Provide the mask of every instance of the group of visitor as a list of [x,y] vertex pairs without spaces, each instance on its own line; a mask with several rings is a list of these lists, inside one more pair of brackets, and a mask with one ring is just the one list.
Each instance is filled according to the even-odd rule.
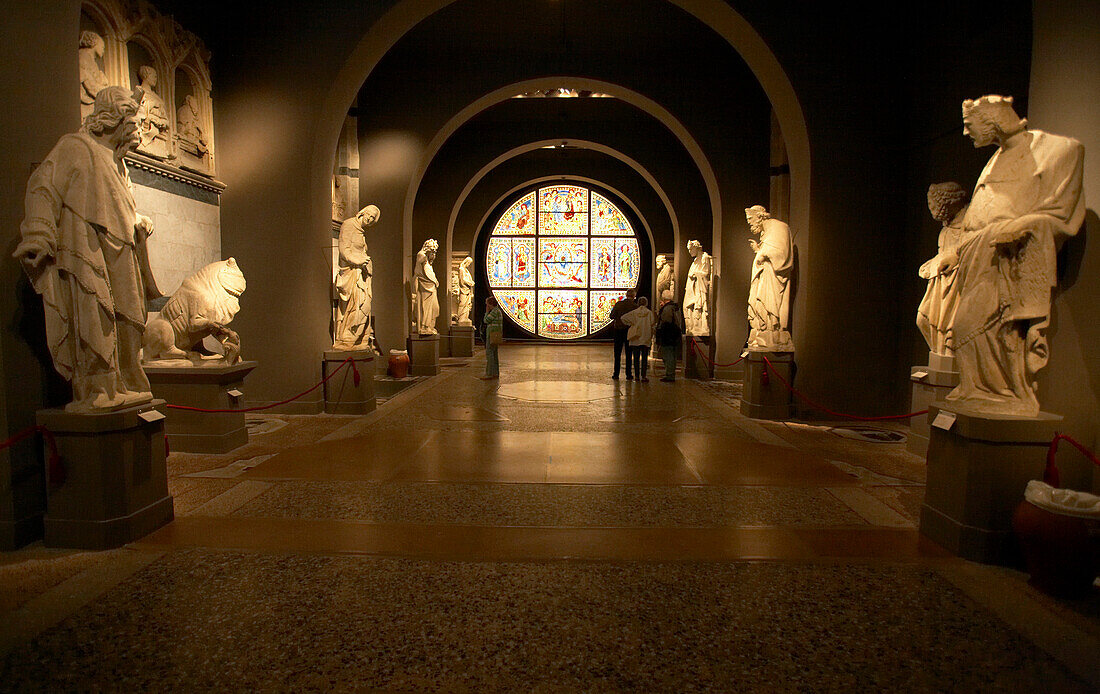
[[648,307],[648,300],[644,297],[636,297],[636,290],[627,290],[626,296],[613,306],[611,313],[614,343],[614,368],[612,379],[618,380],[620,376],[622,353],[626,351],[626,379],[648,382],[647,376],[650,345],[653,341],[660,350],[666,373],[660,380],[667,382],[675,381],[676,357],[683,329],[683,317],[678,305],[673,301],[670,293],[666,291],[661,298],[661,303],[656,314]]

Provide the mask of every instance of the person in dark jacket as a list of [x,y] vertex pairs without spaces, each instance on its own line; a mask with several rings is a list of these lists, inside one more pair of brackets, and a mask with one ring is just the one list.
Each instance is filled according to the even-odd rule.
[[665,373],[661,380],[667,382],[675,381],[677,357],[677,351],[679,347],[683,330],[683,316],[678,304],[670,299],[662,305],[657,317],[656,342],[661,354],[665,368]]
[[[621,321],[623,315],[638,307],[635,301],[636,289],[631,289],[626,292],[626,296],[615,304],[610,313],[613,331],[615,361],[612,379],[619,380],[622,354],[628,343],[628,326]],[[631,364],[628,356],[626,369],[627,379],[633,380]]]

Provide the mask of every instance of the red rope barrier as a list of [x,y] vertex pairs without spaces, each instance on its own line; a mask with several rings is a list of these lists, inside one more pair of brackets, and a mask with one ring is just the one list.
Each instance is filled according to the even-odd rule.
[[1067,435],[1056,433],[1051,442],[1048,449],[1046,465],[1044,472],[1044,481],[1054,487],[1060,487],[1060,472],[1055,462],[1059,440],[1065,440],[1075,447],[1093,463],[1100,466],[1100,460],[1090,451],[1081,444],[1071,437]]
[[717,363],[711,360],[704,350],[701,349],[699,344],[693,335],[689,344],[689,351],[694,353],[696,352],[712,367],[731,367],[739,363],[746,358],[743,356],[734,362],[726,364],[721,363]]
[[354,385],[358,386],[360,382],[360,375],[355,365],[355,361],[372,361],[363,359],[357,360],[349,357],[340,364],[334,371],[319,382],[305,391],[285,400],[267,405],[248,408],[228,409],[208,409],[168,404],[166,407],[173,409],[207,413],[232,413],[262,411],[290,403],[312,392],[326,383],[338,373],[341,369],[350,364],[352,369]]
[[883,421],[890,420],[905,419],[929,413],[927,409],[902,415],[876,416],[869,417],[853,415],[837,412],[829,409],[812,400],[793,387],[775,368],[765,355],[763,358],[767,367],[784,385],[787,389],[813,408],[834,416],[860,421]]
[[55,489],[65,481],[66,473],[61,461],[55,438],[52,433],[43,425],[33,425],[18,432],[6,440],[0,443],[0,450],[6,449],[37,433],[41,434],[47,446],[49,452],[47,460],[46,473],[48,484]]

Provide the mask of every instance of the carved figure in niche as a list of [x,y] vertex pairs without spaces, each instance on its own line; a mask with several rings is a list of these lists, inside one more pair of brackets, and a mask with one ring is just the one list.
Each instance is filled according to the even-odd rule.
[[334,350],[351,350],[372,349],[377,351],[371,326],[373,291],[372,287],[373,265],[367,250],[365,231],[380,219],[380,209],[373,205],[369,205],[342,223],[338,239],[339,267],[334,286],[337,303],[333,346]]
[[712,257],[703,251],[700,243],[696,240],[690,240],[687,245],[687,249],[693,260],[688,272],[683,304],[686,334],[696,336],[709,336],[709,300],[712,276]]
[[94,31],[83,31],[80,36],[78,52],[78,58],[80,85],[81,121],[91,114],[95,97],[103,89],[109,85],[108,78],[101,68],[100,64],[105,52],[105,44],[103,38]]
[[963,220],[964,238],[958,250],[959,301],[953,328],[954,348],[961,382],[946,398],[950,406],[983,414],[1038,415],[1039,409],[1036,375],[1048,362],[1049,352],[1045,331],[1049,323],[1052,290],[1056,283],[1056,253],[1062,242],[1081,228],[1086,210],[1082,192],[1084,147],[1077,140],[1027,128],[1027,123],[1014,112],[1011,98],[992,95],[962,102],[964,133],[972,138],[977,148],[995,144],[999,147],[981,173]]
[[332,220],[342,220],[346,211],[347,204],[342,186],[341,187],[339,179],[335,173],[332,177],[331,191],[332,211]]
[[473,300],[474,280],[471,269],[473,265],[473,257],[467,256],[460,264],[457,270],[456,277],[457,309],[456,316],[458,326],[472,326],[471,314]]
[[[226,260],[211,263],[186,279],[163,307],[159,316],[150,320],[146,326],[143,344],[145,363],[170,359],[172,365],[189,365],[194,361],[233,365],[240,360],[240,339],[236,332],[226,327],[240,310],[239,298],[246,287],[246,280],[233,257]],[[223,345],[224,355],[208,354],[201,344],[206,336],[212,336]]]
[[427,239],[415,259],[414,276],[413,314],[418,335],[431,335],[438,334],[435,324],[439,314],[439,305],[437,291],[439,283],[432,266],[438,250],[438,242],[433,239]]
[[751,271],[747,314],[750,326],[748,349],[756,351],[791,352],[795,349],[789,332],[789,281],[793,266],[793,245],[789,225],[772,217],[763,206],[755,205],[745,210],[746,218],[752,233],[760,236],[759,240],[749,239],[750,246],[755,254]]
[[667,290],[670,294],[670,300],[675,297],[675,278],[672,266],[666,255],[658,255],[656,258],[656,266],[658,273],[656,284],[656,295],[661,298]]
[[141,368],[142,338],[146,319],[145,300],[160,297],[148,263],[146,241],[153,229],[152,221],[136,211],[129,174],[122,157],[138,144],[139,93],[112,85],[96,94],[92,111],[78,132],[63,136],[28,180],[22,238],[14,254],[21,262],[36,291],[43,296],[47,340],[56,370],[72,383],[74,400],[65,407],[68,411],[85,412],[140,404],[152,399],[149,382]]
[[185,97],[184,102],[177,111],[177,137],[182,149],[195,156],[201,158],[208,153],[209,147],[201,124],[198,101],[195,96],[190,94]]
[[959,302],[957,279],[959,258],[957,253],[964,236],[963,219],[967,206],[968,192],[956,181],[930,185],[927,195],[928,206],[932,217],[943,224],[939,235],[937,255],[922,265],[918,273],[921,278],[928,280],[926,292],[918,308],[916,322],[931,351],[944,356],[952,356],[954,352],[953,326]]
[[155,91],[158,80],[158,73],[154,67],[145,65],[138,69],[139,81],[142,94],[139,116],[139,129],[141,140],[138,150],[162,158],[169,157],[168,138],[169,121],[163,100]]

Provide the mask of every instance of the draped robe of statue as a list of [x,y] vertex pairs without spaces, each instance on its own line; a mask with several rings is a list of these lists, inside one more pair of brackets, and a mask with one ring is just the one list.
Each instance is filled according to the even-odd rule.
[[747,313],[750,325],[749,347],[760,350],[786,352],[794,349],[788,329],[790,296],[789,281],[793,265],[793,245],[788,224],[768,217],[762,223],[758,248],[755,254],[751,273]]
[[685,288],[683,306],[687,334],[697,336],[709,336],[709,298],[712,269],[712,256],[700,250],[699,255],[695,257],[689,269]]
[[[1077,140],[1036,130],[1024,130],[1010,137],[992,157],[979,178],[963,223],[966,236],[959,250],[960,301],[954,322],[953,347],[960,371],[960,383],[946,398],[951,406],[987,414],[1036,415],[1039,411],[1035,375],[1049,359],[1045,331],[1049,321],[1052,290],[1056,283],[1056,254],[1059,243],[1079,230],[1086,215],[1082,187],[1084,149]],[[993,244],[1001,234],[1019,225],[1029,233],[1019,242],[1005,246]]]
[[370,330],[369,322],[372,310],[372,277],[366,269],[369,262],[363,224],[358,215],[342,222],[338,240],[339,267],[335,282],[337,305],[334,335],[334,347],[345,349],[365,349],[369,346]]
[[471,316],[473,302],[474,280],[470,270],[473,260],[468,257],[462,261],[458,269],[458,277],[457,281],[458,291],[457,324],[465,326],[472,325]]
[[[918,308],[916,322],[931,351],[946,356],[953,355],[953,337],[954,323],[959,304],[957,253],[966,233],[963,227],[965,208],[948,223],[943,226],[939,235],[937,255],[922,266],[919,275],[928,278],[926,292]],[[954,259],[943,272],[937,272],[943,259]]]
[[141,366],[142,340],[146,318],[146,299],[160,296],[149,267],[146,249],[146,232],[135,228],[138,219],[130,179],[124,163],[120,171],[112,150],[82,132],[64,135],[28,180],[25,218],[20,229],[24,242],[35,240],[45,244],[51,253],[38,267],[24,266],[36,291],[43,296],[47,340],[56,370],[73,384],[74,401],[65,407],[71,411],[88,411],[136,404],[151,399],[150,384]]
[[656,283],[656,298],[658,302],[662,299],[664,292],[667,291],[671,294],[671,297],[674,301],[676,292],[675,284],[675,280],[671,263],[666,260],[666,263],[659,271]]
[[415,290],[414,307],[418,334],[423,335],[437,334],[435,324],[439,314],[439,305],[437,293],[438,281],[426,252],[422,250],[417,254],[414,275]]

